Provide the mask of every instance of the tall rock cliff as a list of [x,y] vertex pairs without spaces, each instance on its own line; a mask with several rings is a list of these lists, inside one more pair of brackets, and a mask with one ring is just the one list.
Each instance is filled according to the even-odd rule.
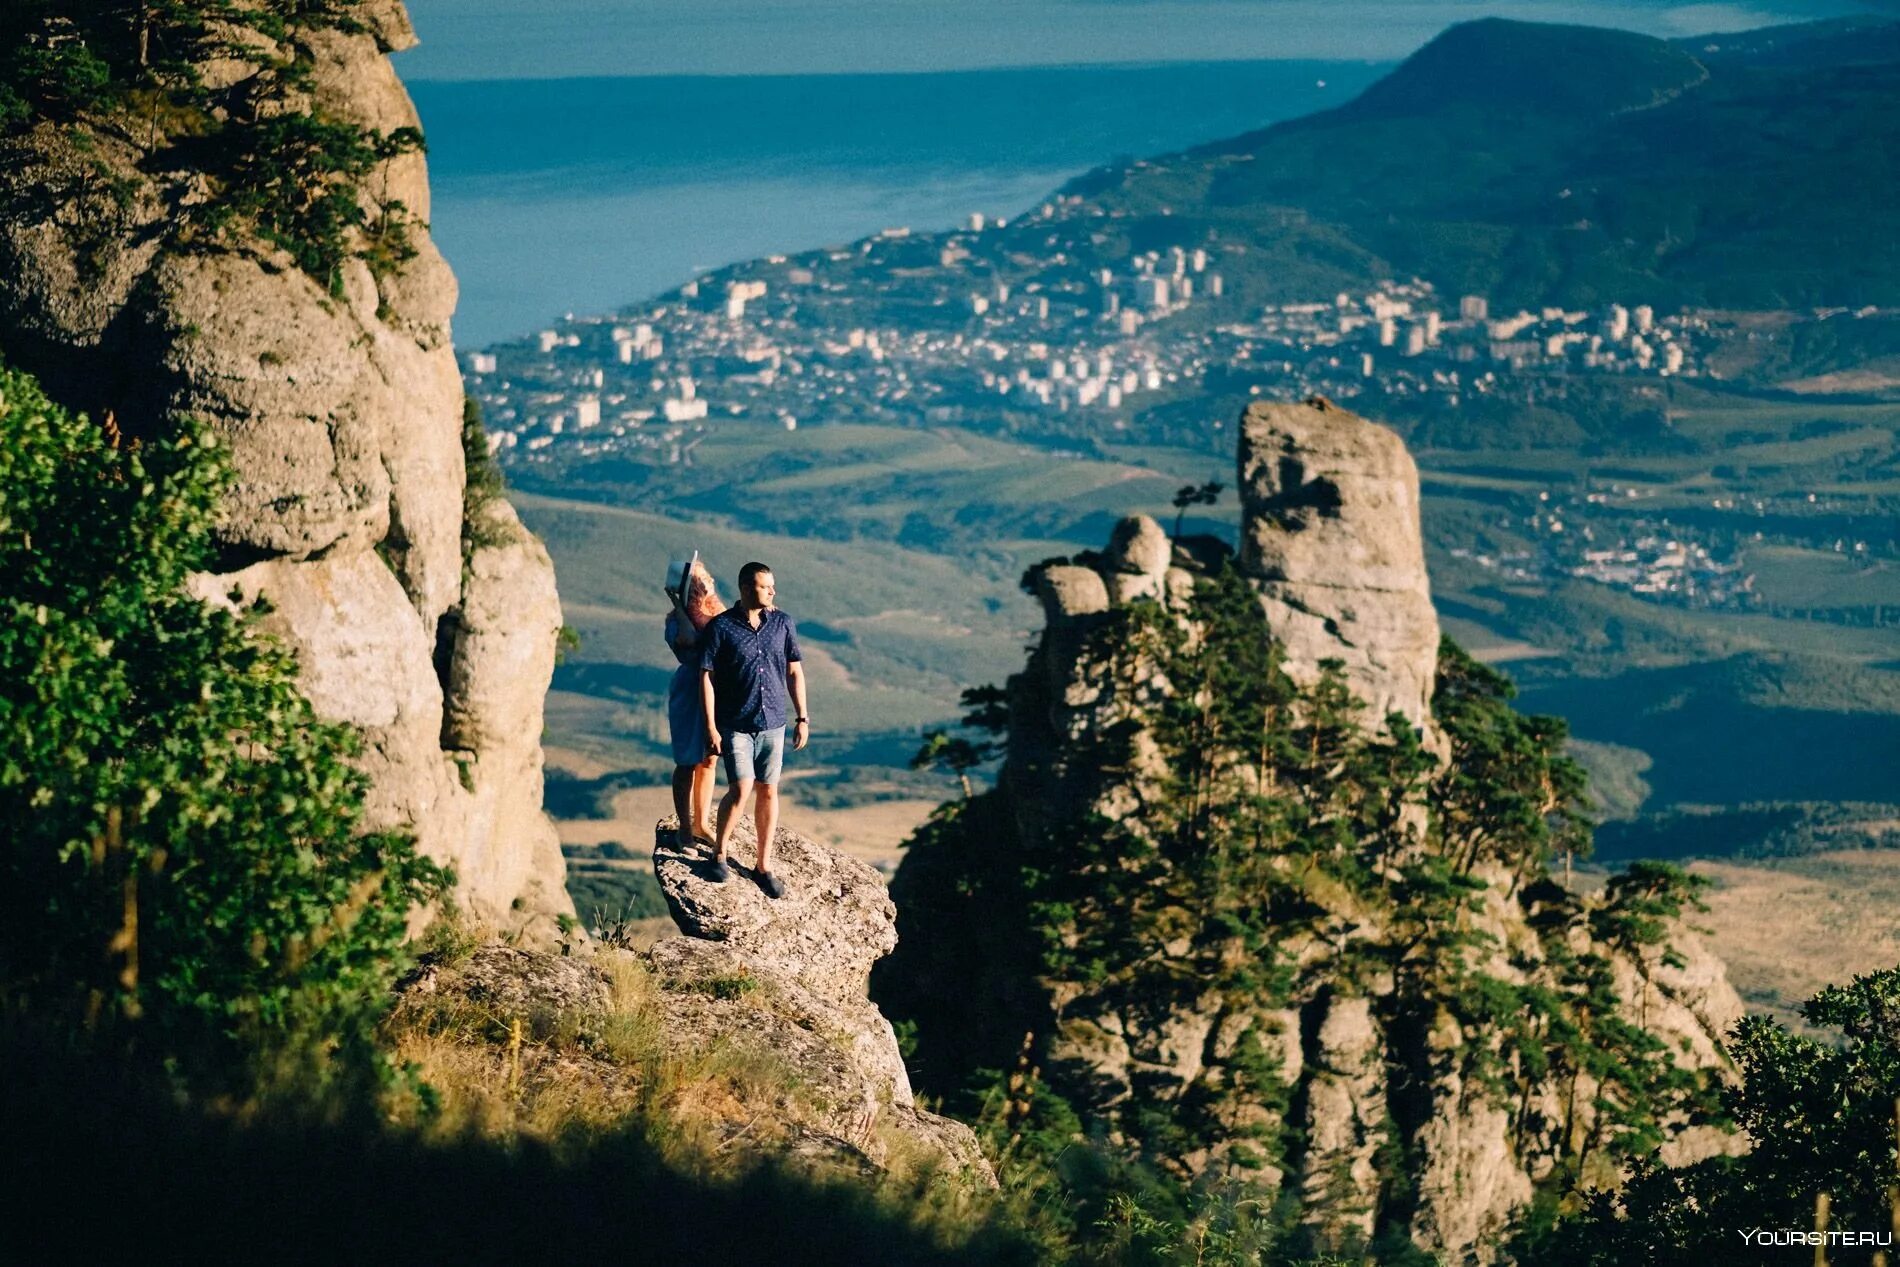
[[[1464,814],[1535,824],[1560,811],[1561,798],[1518,785],[1480,747],[1521,732],[1493,715],[1476,738],[1436,679],[1440,644],[1420,545],[1417,475],[1397,436],[1323,401],[1250,407],[1241,424],[1239,555],[1210,538],[1174,543],[1148,518],[1124,520],[1105,549],[1033,572],[1048,623],[1023,672],[1009,680],[1006,758],[995,789],[942,813],[916,840],[895,882],[904,942],[873,983],[885,1010],[917,1022],[922,1085],[942,1094],[985,1067],[1052,1086],[1109,1147],[1189,1182],[1242,1183],[1292,1212],[1310,1248],[1350,1251],[1401,1239],[1450,1262],[1487,1261],[1539,1186],[1613,1182],[1617,1147],[1686,1160],[1721,1143],[1690,1108],[1727,1074],[1720,1040],[1742,1011],[1720,963],[1669,917],[1631,933],[1667,876],[1619,882],[1598,897],[1575,896],[1549,878],[1538,852],[1496,857]],[[1222,674],[1251,641],[1280,649],[1257,663],[1299,686],[1261,695],[1254,733],[1215,759],[1218,692],[1252,689]],[[1341,685],[1360,701],[1358,740],[1341,728]],[[1415,790],[1396,795],[1380,781],[1404,765]],[[1464,679],[1484,671],[1454,658]]]
[[[225,569],[199,579],[207,600],[267,603],[266,626],[297,651],[307,693],[321,714],[360,726],[368,739],[369,825],[413,829],[425,854],[456,868],[461,905],[497,931],[544,937],[571,908],[556,834],[542,809],[541,717],[561,618],[550,558],[502,499],[465,503],[462,387],[450,340],[457,283],[428,235],[429,189],[423,155],[394,144],[356,192],[364,217],[328,287],[269,235],[223,224],[216,213],[229,192],[197,160],[203,135],[233,121],[289,116],[355,127],[367,138],[395,138],[419,119],[387,56],[416,42],[399,0],[361,0],[336,22],[293,25],[281,41],[237,27],[191,73],[203,101],[196,113],[104,114],[38,125],[0,141],[0,350],[57,397],[134,437],[160,433],[186,415],[206,419],[233,456],[237,473],[219,528]],[[404,249],[377,257],[370,231],[395,219],[406,225]],[[293,164],[298,155],[278,152],[257,160]]]

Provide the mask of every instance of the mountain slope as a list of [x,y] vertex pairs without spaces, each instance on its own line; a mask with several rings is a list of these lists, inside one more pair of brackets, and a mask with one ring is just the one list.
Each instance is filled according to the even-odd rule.
[[1284,267],[1290,234],[1298,260],[1365,277],[1422,275],[1447,290],[1485,293],[1501,304],[1589,304],[1638,295],[1657,304],[1767,308],[1900,302],[1900,250],[1866,227],[1886,222],[1900,175],[1900,27],[1855,28],[1722,46],[1704,62],[1680,45],[1624,32],[1489,20],[1453,27],[1349,105],[1185,153],[1090,174],[1069,187],[1090,212],[1125,219],[1130,240],[1142,238],[1141,221],[1166,216],[1177,241],[1183,224],[1249,250],[1229,270],[1247,298],[1314,297],[1312,269]]

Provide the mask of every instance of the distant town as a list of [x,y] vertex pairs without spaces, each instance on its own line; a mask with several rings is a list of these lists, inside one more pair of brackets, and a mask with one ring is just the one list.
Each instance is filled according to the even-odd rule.
[[[525,340],[464,354],[472,392],[482,405],[492,448],[506,464],[639,452],[647,462],[688,463],[710,427],[734,423],[785,428],[826,421],[1019,429],[1026,425],[1112,437],[1130,430],[1151,403],[1198,395],[1209,376],[1248,380],[1255,395],[1433,397],[1454,408],[1467,398],[1532,396],[1574,376],[1625,376],[1655,381],[1708,375],[1707,354],[1723,337],[1704,312],[1658,310],[1638,295],[1596,308],[1497,312],[1484,294],[1444,295],[1417,278],[1290,302],[1247,305],[1229,292],[1220,257],[1246,248],[1172,245],[1102,264],[1100,250],[1076,251],[1079,200],[1056,199],[1016,225],[974,214],[959,231],[924,235],[893,227],[851,246],[725,268],[617,316],[571,316]],[[1751,583],[1732,562],[1663,523],[1622,529],[1612,541],[1585,527],[1565,537],[1561,512],[1553,506],[1527,526],[1544,546],[1524,558],[1464,552],[1478,566],[1545,578],[1564,574],[1654,597],[1701,606],[1747,606]]]
[[[688,284],[634,315],[569,318],[527,342],[469,355],[468,365],[498,444],[532,451],[579,432],[606,451],[626,445],[664,449],[690,442],[690,425],[710,417],[745,417],[795,427],[801,419],[837,417],[914,422],[968,421],[1000,410],[1129,411],[1142,393],[1196,380],[1217,365],[1280,375],[1285,389],[1350,397],[1374,382],[1388,392],[1487,393],[1514,375],[1565,367],[1627,373],[1696,374],[1697,317],[1658,314],[1642,302],[1592,312],[1555,309],[1495,316],[1483,295],[1444,300],[1426,282],[1388,283],[1371,291],[1274,306],[1212,326],[1180,320],[1198,305],[1220,305],[1224,277],[1204,247],[1150,250],[1115,268],[1076,268],[1060,250],[1045,260],[984,257],[984,238],[1007,225],[976,214],[964,231],[915,240],[907,229],[890,229],[848,250],[783,257]],[[838,302],[868,265],[902,293],[879,305]],[[841,325],[839,308],[883,309],[889,324]]]

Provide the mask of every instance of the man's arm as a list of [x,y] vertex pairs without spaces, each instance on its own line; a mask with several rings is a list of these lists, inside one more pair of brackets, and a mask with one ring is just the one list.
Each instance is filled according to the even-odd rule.
[[807,705],[805,679],[801,660],[791,660],[787,666],[787,679],[795,711],[793,742],[794,750],[800,750],[807,745],[809,735],[809,722],[805,719],[807,715]]
[[720,736],[715,718],[715,696],[711,669],[702,669],[700,679],[703,715],[708,737],[708,750],[713,755],[721,755]]

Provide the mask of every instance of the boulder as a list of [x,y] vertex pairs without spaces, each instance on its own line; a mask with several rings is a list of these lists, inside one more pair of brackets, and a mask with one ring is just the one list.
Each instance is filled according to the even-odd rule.
[[654,867],[675,922],[687,937],[726,943],[746,956],[761,971],[794,984],[820,998],[836,1001],[865,998],[871,965],[897,945],[896,910],[880,875],[866,863],[781,828],[773,845],[773,869],[786,888],[783,898],[774,901],[758,886],[748,865],[757,847],[748,822],[737,824],[731,851],[735,874],[726,884],[705,879],[707,856],[703,845],[682,849],[660,828],[654,854]]
[[757,842],[746,822],[737,824],[730,854],[731,877],[722,884],[708,879],[709,855],[703,845],[678,846],[676,821],[669,817],[656,826],[654,869],[681,935],[657,942],[646,957],[665,988],[668,1041],[697,1046],[742,1043],[787,1064],[828,1109],[820,1134],[844,1141],[880,1165],[895,1151],[928,1158],[933,1164],[994,1187],[996,1180],[969,1127],[917,1108],[893,1027],[866,995],[870,968],[897,945],[896,910],[881,877],[871,866],[781,827],[774,842],[772,869],[786,890],[779,900],[768,898],[743,860],[753,858]]
[[1104,558],[1106,575],[1104,579],[1114,601],[1122,605],[1143,597],[1159,601],[1165,598],[1168,574],[1172,563],[1172,543],[1158,522],[1145,514],[1122,519],[1114,529]]

